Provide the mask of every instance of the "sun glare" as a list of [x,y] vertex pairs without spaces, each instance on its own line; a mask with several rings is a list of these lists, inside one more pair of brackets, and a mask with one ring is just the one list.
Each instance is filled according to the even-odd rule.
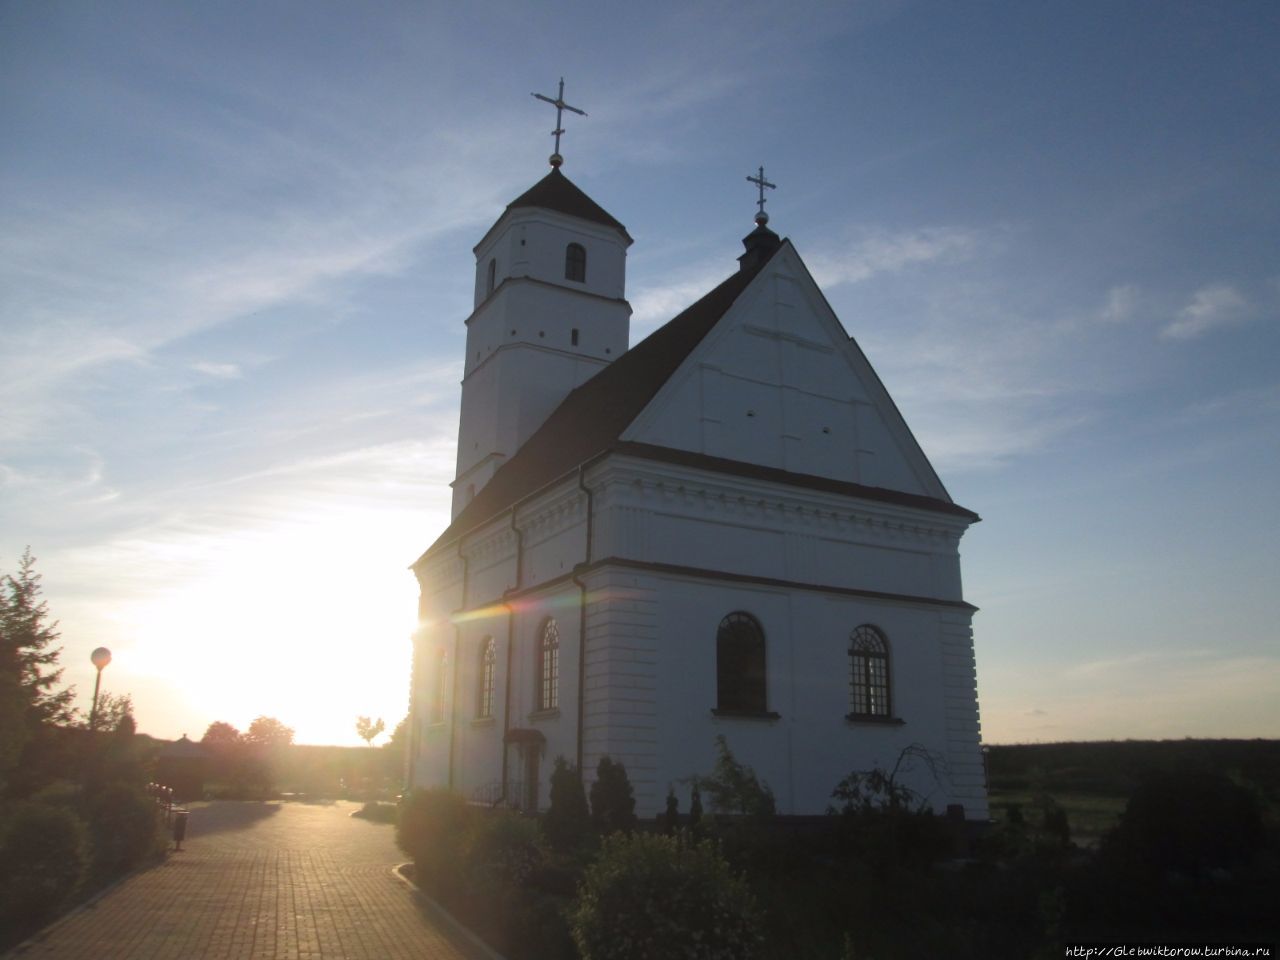
[[202,562],[169,589],[157,591],[120,611],[122,631],[133,637],[129,654],[137,672],[178,690],[192,714],[225,721],[242,728],[259,714],[273,715],[295,729],[298,742],[355,744],[354,719],[360,714],[385,717],[389,730],[407,713],[411,632],[414,625],[416,586],[406,564],[412,560],[415,522],[388,512],[354,509],[313,524],[294,521],[228,537],[207,546]]

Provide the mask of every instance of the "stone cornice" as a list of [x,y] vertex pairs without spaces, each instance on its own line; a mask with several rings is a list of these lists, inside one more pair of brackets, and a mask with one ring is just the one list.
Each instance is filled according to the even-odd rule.
[[594,472],[598,507],[626,506],[644,509],[658,509],[684,516],[710,516],[805,534],[833,536],[839,539],[894,539],[954,549],[968,524],[962,519],[908,507],[772,483],[725,476],[678,465],[613,456]]

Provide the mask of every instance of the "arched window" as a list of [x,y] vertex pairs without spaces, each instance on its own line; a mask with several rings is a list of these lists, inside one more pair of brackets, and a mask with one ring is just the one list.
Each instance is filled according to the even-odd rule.
[[890,717],[890,698],[888,644],[884,635],[875,627],[863,624],[854,629],[850,638],[851,690],[851,717]]
[[559,652],[559,641],[558,628],[554,619],[548,618],[543,625],[538,647],[538,710],[549,710],[558,708]]
[[445,718],[445,703],[447,687],[447,659],[446,650],[440,649],[435,659],[435,673],[429,712],[429,722],[435,724],[443,723]]
[[495,288],[496,276],[496,259],[490,259],[487,270],[486,292],[486,296],[492,294]]
[[495,685],[496,645],[493,636],[488,636],[483,639],[480,645],[476,718],[490,718],[493,714],[493,702]]
[[572,281],[585,282],[586,278],[586,250],[581,244],[571,243],[566,247],[565,272],[565,278]]
[[764,633],[755,618],[745,612],[734,612],[724,618],[718,627],[716,643],[717,681],[717,710],[739,713],[765,713],[767,709],[766,684],[766,658]]

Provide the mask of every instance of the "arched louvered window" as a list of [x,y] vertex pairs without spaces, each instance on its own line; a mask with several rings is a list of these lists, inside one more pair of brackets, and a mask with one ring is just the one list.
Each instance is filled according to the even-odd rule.
[[495,288],[496,276],[496,259],[490,259],[487,270],[486,292],[486,296],[492,294]]
[[495,685],[496,653],[496,645],[493,636],[486,636],[480,644],[476,718],[489,718],[493,716],[493,705]]
[[718,627],[716,643],[717,683],[717,710],[736,713],[767,713],[765,637],[759,623],[750,614],[735,611],[724,618]]
[[854,629],[850,638],[851,692],[851,717],[878,717],[887,718],[891,716],[889,670],[889,652],[887,640],[882,632],[874,626],[863,624]]
[[559,658],[559,637],[557,624],[554,619],[548,618],[544,623],[541,630],[538,647],[538,680],[537,701],[539,710],[549,710],[558,708]]
[[578,243],[570,243],[566,248],[565,271],[565,278],[572,281],[585,282],[586,278],[586,249]]

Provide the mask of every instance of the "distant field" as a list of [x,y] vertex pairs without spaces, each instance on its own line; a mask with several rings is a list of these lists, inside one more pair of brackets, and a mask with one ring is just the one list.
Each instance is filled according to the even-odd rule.
[[1033,805],[1036,795],[1048,795],[1066,811],[1073,838],[1079,845],[1092,846],[1115,824],[1133,790],[1152,772],[1166,771],[1218,773],[1256,788],[1274,810],[1280,809],[1280,740],[1182,740],[1178,741],[1120,741],[988,746],[987,758],[991,813],[997,823],[1006,820],[1010,804],[1020,804],[1024,817],[1034,817]]
[[[1054,792],[1049,794],[1057,804],[1063,808],[1067,815],[1073,841],[1082,847],[1092,847],[1097,845],[1103,835],[1115,825],[1125,806],[1126,798],[1061,792]],[[1035,795],[1029,792],[998,792],[993,790],[989,798],[992,819],[999,824],[1007,819],[1009,806],[1015,804],[1021,807],[1024,817],[1029,819],[1036,816],[1033,809]]]

